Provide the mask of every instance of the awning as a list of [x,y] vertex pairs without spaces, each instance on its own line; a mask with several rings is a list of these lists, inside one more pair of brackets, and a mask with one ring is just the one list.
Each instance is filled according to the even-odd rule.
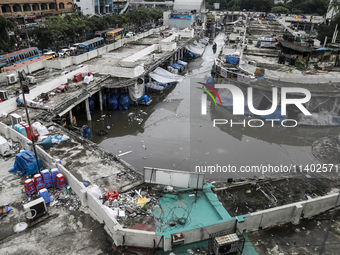
[[149,74],[150,77],[158,82],[166,84],[166,83],[175,82],[181,82],[183,79],[183,77],[179,75],[174,74],[162,68],[158,67],[152,72],[150,73]]

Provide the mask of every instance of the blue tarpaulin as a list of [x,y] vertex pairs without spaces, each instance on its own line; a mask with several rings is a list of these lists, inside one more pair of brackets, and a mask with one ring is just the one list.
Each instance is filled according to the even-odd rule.
[[238,64],[238,60],[239,61],[237,57],[233,56],[227,56],[226,58],[226,62],[230,64]]
[[[8,213],[12,208],[7,206],[5,206],[6,213]],[[5,216],[1,216],[0,219],[3,219],[1,218]]]
[[190,51],[189,51],[185,53],[184,57],[191,59],[193,59],[196,55],[196,54]]
[[[31,176],[37,173],[38,173],[38,169],[36,159],[34,153],[29,150],[26,150],[21,152],[16,155],[16,159],[13,168],[8,171],[11,173],[16,174],[16,173],[21,176],[27,174],[25,175]],[[42,165],[40,159],[38,159],[40,168]]]
[[144,101],[145,105],[149,103],[150,99],[147,95],[145,95],[143,96],[137,100],[137,102],[145,100]]
[[172,64],[174,65],[169,65],[172,67],[178,70],[181,70],[182,66],[183,65],[176,64]]

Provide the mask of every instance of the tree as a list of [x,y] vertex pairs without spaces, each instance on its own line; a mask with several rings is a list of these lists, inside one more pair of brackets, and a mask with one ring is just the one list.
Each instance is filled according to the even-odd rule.
[[0,49],[4,51],[4,52],[8,52],[11,51],[13,45],[14,45],[13,41],[11,42],[8,31],[14,29],[14,23],[7,19],[2,15],[0,15]]
[[340,23],[340,13],[333,18],[333,19],[329,25],[325,24],[321,24],[319,27],[318,32],[317,39],[320,40],[320,41],[322,45],[324,41],[326,36],[327,36],[328,39],[330,39],[334,36],[333,35],[336,25]]
[[274,14],[281,13],[286,13],[284,14],[290,13],[290,10],[288,8],[281,6],[276,6],[271,9],[271,13],[276,13]]

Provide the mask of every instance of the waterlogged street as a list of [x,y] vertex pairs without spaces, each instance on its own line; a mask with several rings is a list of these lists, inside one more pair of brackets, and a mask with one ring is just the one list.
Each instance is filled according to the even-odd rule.
[[[316,140],[327,135],[339,135],[339,127],[321,127],[301,126],[290,128],[275,124],[275,126],[267,125],[258,128],[249,126],[224,124],[213,128],[213,119],[223,119],[248,122],[252,117],[247,115],[234,117],[231,110],[212,103],[208,99],[207,116],[200,115],[202,90],[196,88],[201,86],[196,82],[204,82],[209,78],[214,58],[217,57],[224,42],[224,35],[219,35],[215,40],[218,46],[217,52],[213,54],[211,44],[207,46],[203,55],[190,63],[183,81],[167,91],[162,95],[152,95],[153,103],[149,106],[133,106],[127,111],[94,111],[91,122],[86,121],[85,114],[77,117],[78,125],[88,125],[92,132],[88,138],[112,153],[117,154],[133,151],[121,157],[126,161],[141,171],[145,166],[186,171],[205,170],[209,166],[228,166],[236,171],[216,173],[206,173],[206,178],[217,180],[224,180],[231,178],[259,176],[263,173],[241,172],[242,167],[253,166],[291,167],[298,165],[303,166],[320,163],[312,154],[311,146]],[[102,129],[107,130],[108,134],[104,136],[100,136],[95,133]]]

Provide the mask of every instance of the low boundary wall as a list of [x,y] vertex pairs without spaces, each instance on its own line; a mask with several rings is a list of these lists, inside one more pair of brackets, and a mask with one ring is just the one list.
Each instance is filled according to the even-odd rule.
[[[319,214],[333,208],[338,195],[339,194],[335,193],[310,200],[286,205],[257,212],[247,215],[239,216],[234,220],[219,223],[214,225],[198,227],[194,229],[182,232],[185,238],[185,243],[189,243],[210,238],[208,234],[235,226],[241,230],[257,230],[260,228],[264,228],[287,222],[299,223],[301,217],[308,217]],[[57,167],[64,175],[68,185],[72,188],[79,197],[83,206],[89,209],[91,216],[100,222],[105,224],[105,229],[112,237],[116,245],[137,246],[147,247],[151,248],[158,245],[166,251],[171,250],[172,245],[170,236],[164,236],[165,240],[161,241],[163,235],[153,232],[128,229],[124,229],[110,213],[103,204],[86,189],[84,185],[71,174],[65,167],[61,165],[39,146],[36,147],[38,157],[42,160],[43,164],[49,168]],[[24,149],[30,149],[30,140],[29,140],[13,129],[0,122],[0,133],[3,133],[5,136],[21,143]]]
[[106,45],[96,50],[83,54],[77,56],[73,56],[63,59],[44,60],[27,65],[17,69],[6,72],[0,74],[0,82],[6,82],[8,74],[15,73],[19,71],[24,70],[28,74],[44,68],[63,69],[66,67],[73,65],[78,65],[93,58],[97,57],[102,54],[113,50],[123,46],[123,44],[133,42],[137,40],[141,39],[153,34],[153,33],[161,31],[166,29],[167,27],[163,26],[161,27],[152,29],[144,33],[139,34],[135,36],[127,38],[124,38],[112,44]]

